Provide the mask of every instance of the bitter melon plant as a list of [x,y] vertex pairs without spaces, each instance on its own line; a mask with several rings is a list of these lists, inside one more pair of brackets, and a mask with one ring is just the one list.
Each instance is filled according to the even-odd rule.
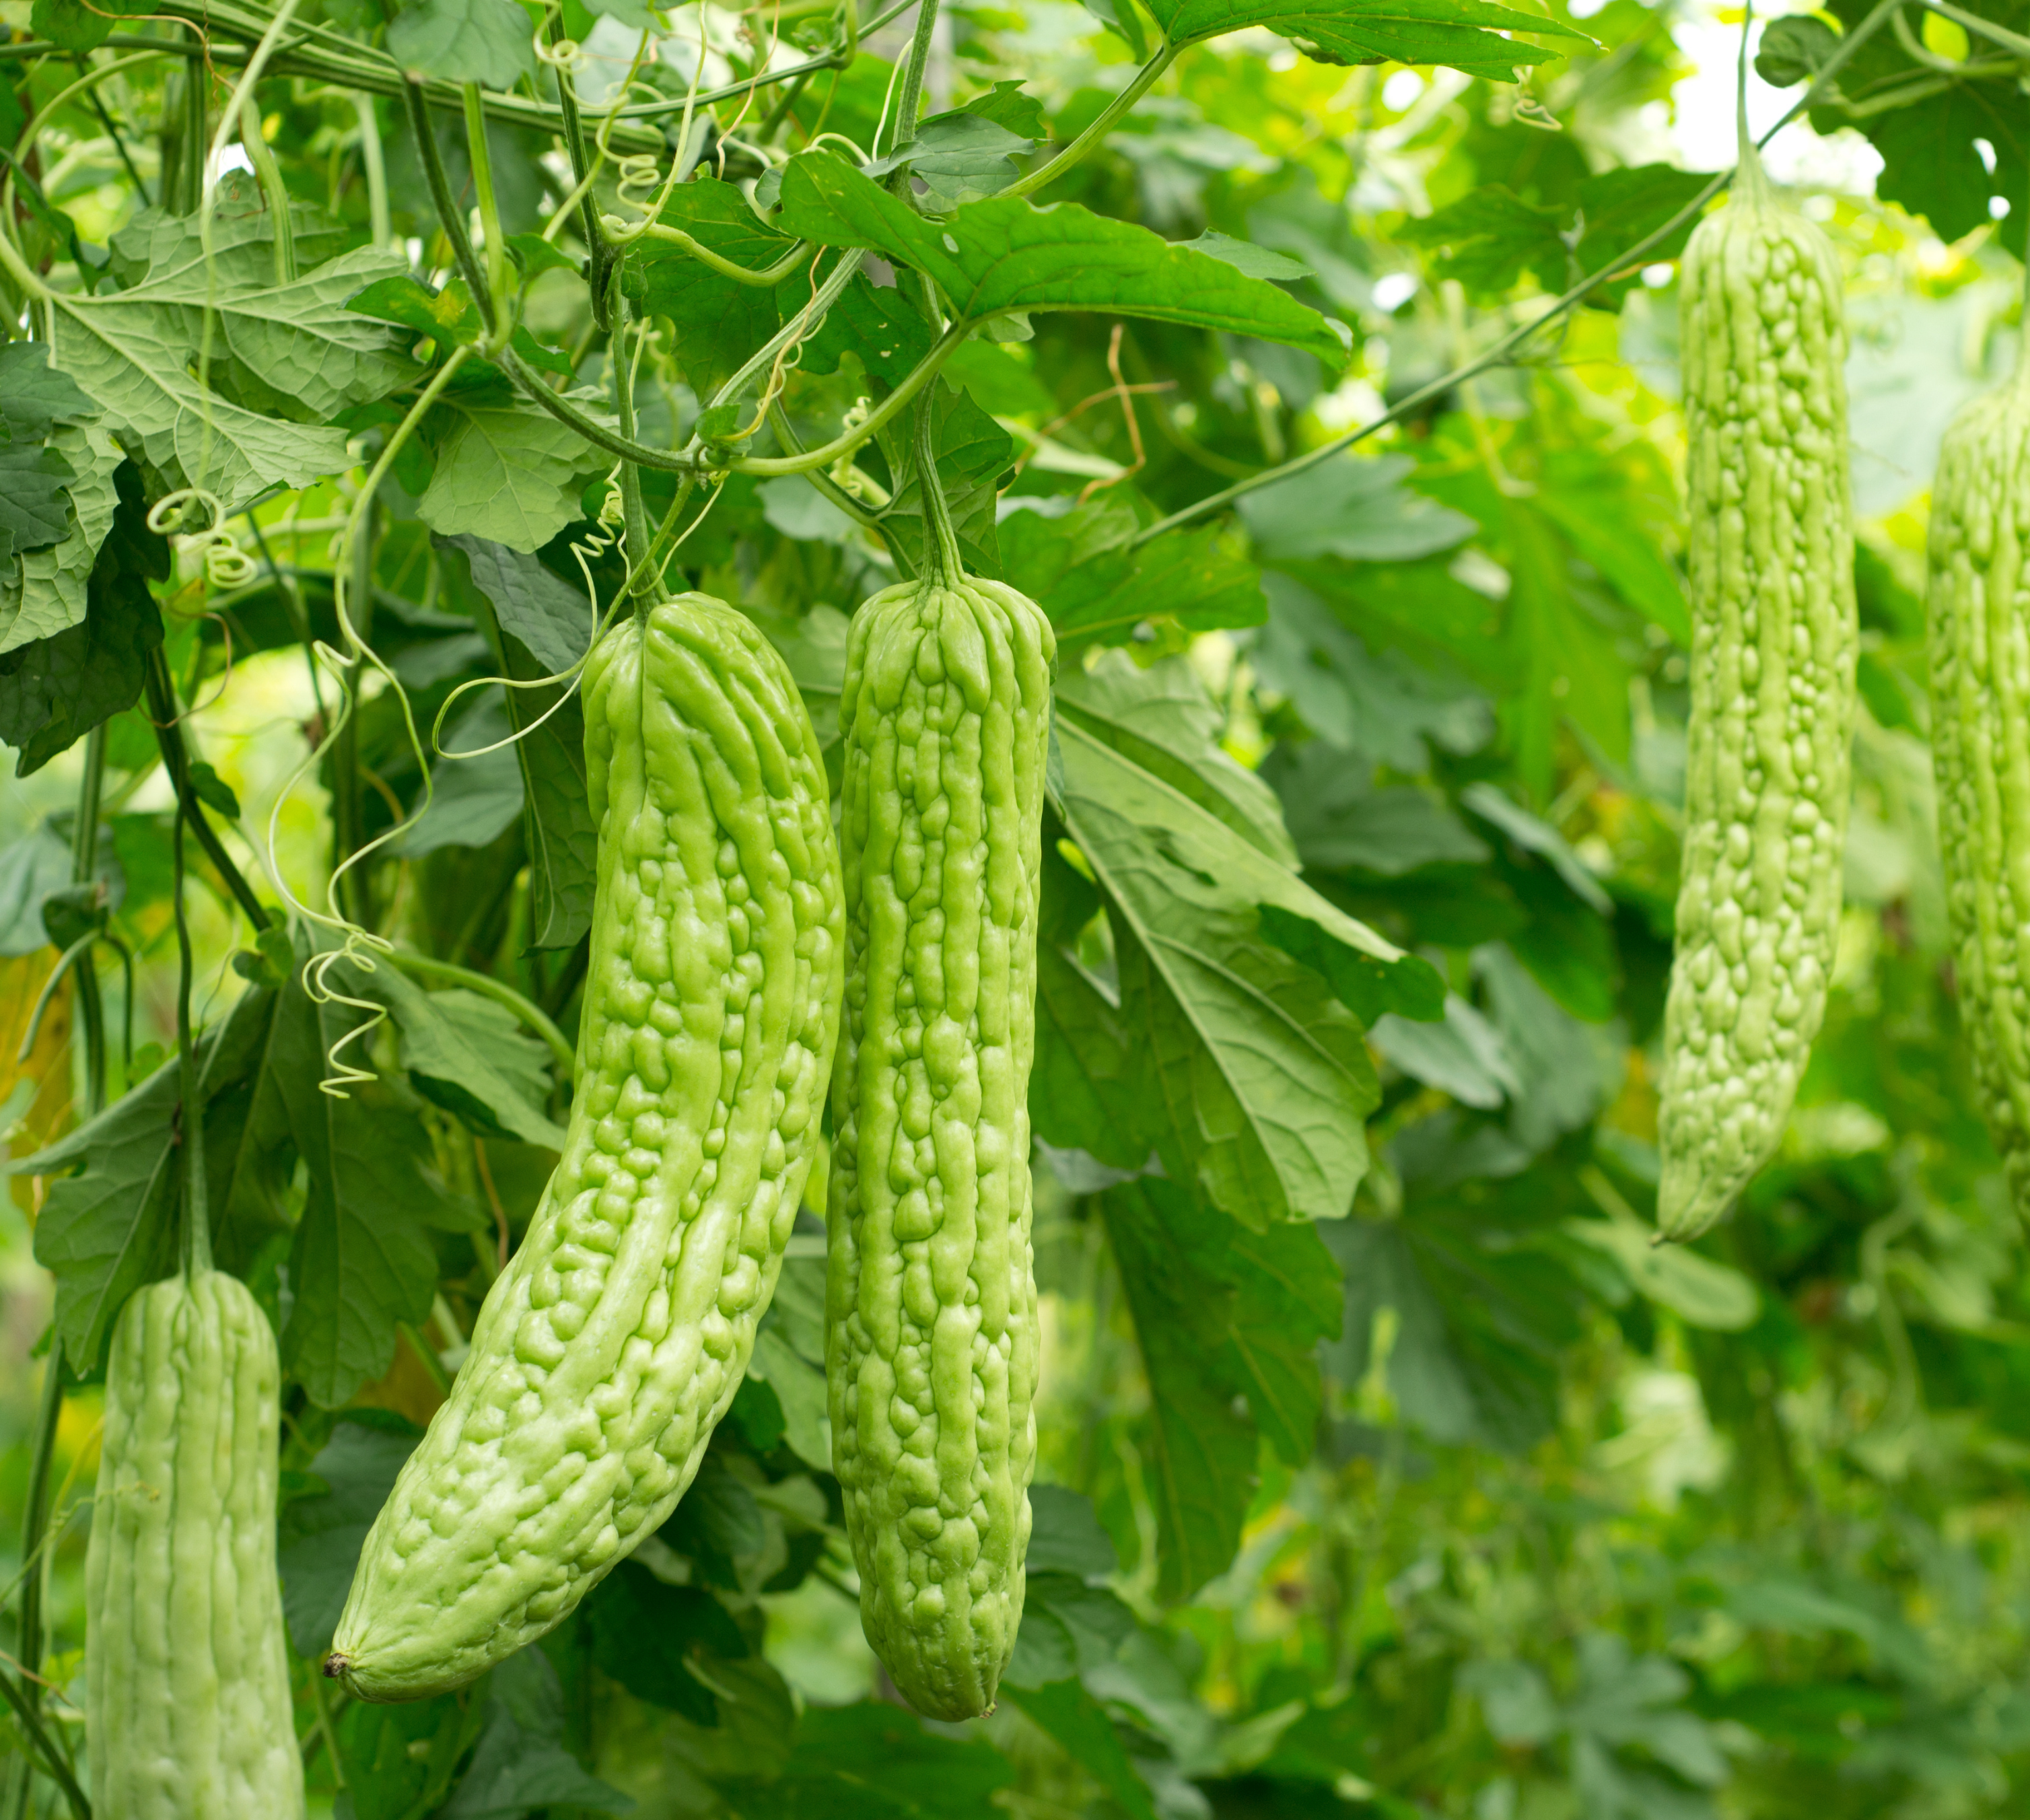
[[1021,1618],[1037,1363],[1027,1089],[1033,1051],[1040,834],[1054,637],[1042,611],[1012,588],[958,574],[955,564],[928,579],[890,588],[865,602],[853,620],[840,714],[846,751],[841,829],[847,904],[848,989],[835,1091],[828,1282],[827,1366],[835,1465],[860,1578],[863,1629],[902,1692],[924,1714],[955,1720],[990,1709]]
[[280,1371],[275,1337],[259,1303],[234,1276],[205,1268],[153,1283],[131,1297],[115,1326],[106,1381],[105,1428],[87,1562],[87,1715],[91,1800],[102,1820],[289,1820],[304,1813],[303,1770],[295,1736],[276,1556]]
[[369,1537],[325,1670],[366,1699],[407,1699],[464,1683],[560,1621],[600,1578],[660,1525],[692,1480],[709,1436],[741,1383],[812,1162],[838,1020],[842,956],[841,886],[826,774],[807,711],[783,661],[749,620],[716,600],[686,594],[620,624],[597,644],[584,675],[587,765],[600,837],[600,878],[567,1142],[526,1239],[487,1298],[453,1392],[407,1465]]
[[1939,823],[1961,1016],[1969,1040],[1984,1115],[2020,1206],[2030,1207],[2030,945],[2024,921],[2030,898],[2030,675],[2023,660],[2026,630],[2030,630],[2030,354],[2021,355],[2010,381],[1963,408],[1945,436],[1932,491],[1928,556],[1928,611],[1934,756]]
[[1683,856],[1660,1086],[1659,1226],[1666,1238],[1688,1240],[1711,1226],[1769,1156],[1779,1138],[1824,1011],[1837,934],[1849,791],[1857,636],[1853,585],[1842,279],[1836,254],[1820,228],[1779,203],[1746,135],[1733,199],[1694,234],[1683,266],[1683,380],[1688,444],[1689,560],[1694,622]]

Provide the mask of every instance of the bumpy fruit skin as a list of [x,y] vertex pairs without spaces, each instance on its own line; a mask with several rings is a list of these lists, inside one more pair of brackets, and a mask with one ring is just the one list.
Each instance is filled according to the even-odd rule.
[[370,1532],[325,1670],[363,1699],[409,1699],[461,1684],[545,1632],[670,1514],[742,1379],[811,1167],[837,1031],[843,961],[842,886],[821,750],[790,673],[752,622],[720,602],[687,594],[616,627],[597,647],[583,678],[588,771],[600,834],[600,874],[567,1142],[525,1239],[481,1308],[467,1361]]
[[1733,202],[1697,229],[1684,259],[1682,332],[1694,637],[1682,874],[1666,1020],[1659,1124],[1662,1166],[1658,1224],[1665,1238],[1688,1240],[1711,1226],[1776,1147],[1822,1016],[1839,928],[1858,641],[1853,585],[1842,285],[1836,254],[1817,227],[1777,204],[1749,148]]
[[2025,351],[2009,383],[1963,408],[1945,436],[1931,495],[1928,593],[1933,747],[1940,829],[1961,1016],[1969,1035],[1983,1113],[2004,1164],[2017,1205],[2030,1212],[2030,351]]
[[840,711],[845,755],[841,835],[848,911],[846,1013],[835,1075],[829,1231],[827,1370],[835,1465],[860,1578],[864,1631],[901,1692],[925,1715],[955,1720],[990,1710],[1021,1618],[1038,1361],[1026,1090],[1033,1056],[1037,915],[1053,633],[1039,608],[1005,585],[966,579],[898,585],[868,600],[853,620]]
[[93,1811],[106,1820],[296,1820],[306,1811],[301,1759],[296,1747],[276,1557],[280,1372],[276,1342],[265,1313],[243,1284],[227,1274],[204,1271],[150,1284],[130,1298],[115,1328],[107,1376],[103,1438],[87,1561],[87,1734]]

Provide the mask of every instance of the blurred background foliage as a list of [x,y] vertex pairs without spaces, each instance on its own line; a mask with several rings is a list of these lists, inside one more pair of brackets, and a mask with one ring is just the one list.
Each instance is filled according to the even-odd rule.
[[[1307,883],[1433,962],[1449,987],[1441,1023],[1381,1016],[1369,1170],[1353,1206],[1264,1231],[1209,1213],[1158,1163],[1132,1093],[1089,1077],[1128,953],[1065,842],[1053,851],[1041,1051],[1035,1250],[1047,1346],[1026,1625],[1000,1711],[969,1727],[920,1727],[880,1693],[847,1585],[815,1362],[821,1358],[822,1230],[806,1218],[754,1374],[669,1526],[582,1614],[470,1695],[404,1707],[329,1704],[308,1662],[328,1637],[353,1550],[451,1368],[507,1230],[526,1219],[549,1164],[389,1034],[371,1108],[424,1146],[436,1284],[336,1410],[297,1398],[285,1433],[282,1560],[317,1810],[359,1819],[634,1811],[643,1815],[1960,1820],[2030,1801],[2030,1309],[2020,1240],[1965,1075],[1935,852],[1920,590],[1926,485],[1938,438],[2012,356],[2025,214],[2024,117],[2013,69],[2004,81],[1915,61],[1887,33],[1770,162],[1833,236],[1850,277],[1863,723],[1833,1004],[1779,1158],[1694,1250],[1647,1245],[1686,716],[1674,268],[1667,256],[1579,310],[1532,363],[1459,385],[1363,451],[1249,497],[1177,570],[1138,568],[1124,540],[1143,524],[1377,414],[1630,244],[1729,161],[1738,15],[1692,5],[1560,5],[1593,40],[1516,84],[1303,60],[1285,40],[1247,33],[1192,50],[1062,194],[1173,237],[1245,240],[1275,256],[1255,269],[1342,320],[1356,341],[1346,374],[1236,336],[1039,316],[1027,339],[973,344],[954,370],[978,552],[1051,608],[1077,722],[1198,780],[1224,776],[1229,821],[1260,845],[1288,838]],[[512,758],[446,772],[448,789],[377,886],[412,940],[512,981],[570,1027],[568,949],[530,953],[528,864]],[[780,637],[822,718],[846,613],[886,578],[874,545],[806,483],[734,479],[682,559]],[[165,594],[188,732],[246,831],[265,826],[322,708],[288,626],[261,601],[209,619],[193,570]],[[15,1059],[54,951],[39,913],[66,882],[77,753],[0,792],[0,1105],[17,1156],[65,1128],[74,1062],[65,999]],[[1151,29],[1131,0],[951,8],[932,70],[941,106],[1017,78],[1062,142],[1132,72]],[[115,1054],[115,1094],[173,1042],[168,792],[141,714],[113,723],[103,875],[137,957],[131,1062]],[[412,496],[392,488],[375,641],[428,715],[457,680],[490,673],[466,564],[431,549]],[[0,1335],[0,1536],[13,1535],[41,1373],[46,1275],[29,1253],[43,1180],[9,1185]],[[264,90],[291,188],[358,229],[365,202],[351,102],[310,81]],[[58,1438],[67,1515],[47,1569],[60,1687],[76,1675],[97,1393],[81,1386]],[[86,244],[103,247],[135,205],[121,150],[85,121],[44,138],[40,187]],[[649,418],[673,439],[722,370],[710,297],[667,303],[680,332],[659,350]],[[303,599],[326,615],[340,488],[262,509]],[[1773,121],[1833,37],[1816,16],[1764,28],[1751,117]],[[359,736],[370,832],[421,782],[384,695]],[[497,168],[510,231],[535,226],[561,188],[554,154],[502,131]],[[864,143],[897,46],[882,37],[805,112]],[[288,797],[278,861],[294,890],[319,883],[330,848],[329,779]],[[439,1008],[558,1111],[548,1060],[483,1000]],[[195,894],[207,1022],[262,974],[237,970],[229,907]],[[236,1265],[284,1314],[292,1294],[286,1213],[247,1229]],[[582,286],[546,277],[530,325],[598,372]],[[812,422],[853,402],[854,356],[808,358],[790,396]],[[643,22],[624,6],[564,13],[617,75]],[[671,15],[673,43],[738,62],[740,20]],[[384,110],[398,232],[422,188]],[[1922,48],[1946,65],[1984,54],[1913,10]],[[160,79],[142,70],[114,102],[151,121]],[[446,742],[485,744],[496,696]]]

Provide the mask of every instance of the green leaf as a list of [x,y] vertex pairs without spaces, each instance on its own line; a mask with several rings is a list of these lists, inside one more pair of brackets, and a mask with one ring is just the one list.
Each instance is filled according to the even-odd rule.
[[985,1738],[957,1739],[926,1733],[912,1714],[885,1703],[864,1702],[839,1707],[807,1707],[797,1725],[795,1743],[779,1777],[769,1782],[736,1785],[733,1805],[743,1820],[973,1820],[995,1810],[993,1796],[1013,1781],[1013,1768]]
[[45,342],[16,341],[0,345],[0,443],[10,435],[17,440],[33,440],[45,437],[57,424],[79,424],[96,415],[96,407],[67,375],[49,364],[50,346]]
[[1107,896],[1120,976],[1119,1023],[1148,1109],[1162,1120],[1158,1147],[1173,1179],[1196,1182],[1216,1205],[1252,1227],[1277,1220],[1342,1217],[1367,1164],[1362,1124],[1379,1093],[1359,1023],[1322,990],[1318,975],[1269,941],[1264,911],[1274,908],[1314,932],[1314,956],[1333,966],[1341,994],[1354,992],[1373,1010],[1434,1008],[1441,988],[1429,964],[1400,952],[1309,890],[1290,867],[1257,849],[1182,790],[1114,750],[1068,715],[1058,723],[1065,825]]
[[1266,281],[1247,277],[1215,258],[1172,246],[1142,227],[1096,215],[1073,202],[1041,209],[1021,199],[995,198],[967,204],[947,220],[928,221],[838,158],[820,150],[794,157],[783,177],[781,224],[786,230],[822,243],[865,246],[931,277],[966,321],[1013,311],[1079,310],[1154,319],[1239,333],[1305,348],[1335,370],[1344,363],[1347,344],[1329,321]]
[[344,972],[348,994],[385,1005],[400,1032],[400,1060],[423,1095],[461,1116],[483,1135],[506,1135],[552,1150],[562,1150],[564,1131],[541,1109],[548,1092],[548,1048],[523,1034],[513,1014],[495,1001],[465,991],[426,992],[385,959],[370,973],[351,965]]
[[1811,80],[1839,46],[1839,35],[1824,19],[1806,14],[1775,18],[1766,23],[1757,45],[1753,67],[1763,80],[1776,87],[1790,87]]
[[281,1335],[281,1361],[321,1407],[336,1408],[348,1402],[362,1384],[382,1375],[393,1360],[398,1324],[425,1319],[437,1290],[437,1256],[427,1229],[448,1220],[441,1191],[426,1173],[433,1152],[422,1121],[378,1082],[351,1085],[344,1099],[322,1090],[331,1046],[361,1024],[360,1013],[335,1004],[314,1005],[296,978],[278,1005],[273,1057],[276,1084],[308,1175],[309,1190],[288,1265],[295,1298]]
[[581,516],[579,497],[584,477],[605,465],[607,459],[548,413],[489,389],[474,397],[446,396],[432,412],[428,427],[435,458],[434,472],[418,504],[418,514],[433,533],[448,538],[466,533],[526,552],[539,549]]
[[0,957],[31,954],[49,943],[42,916],[43,903],[71,886],[72,865],[69,845],[47,822],[40,823],[0,849]]
[[738,1659],[750,1654],[746,1640],[726,1608],[704,1587],[668,1584],[636,1561],[626,1561],[595,1590],[583,1607],[593,1640],[593,1658],[602,1671],[649,1704],[680,1713],[694,1724],[710,1727],[718,1723],[718,1704],[711,1688],[692,1673],[688,1664],[695,1659],[710,1681],[712,1658]]
[[1125,644],[1145,621],[1171,621],[1192,633],[1259,624],[1266,613],[1259,574],[1240,554],[1232,533],[1219,526],[1169,533],[1131,548],[1141,524],[1125,499],[1112,492],[1054,517],[1034,509],[1011,512],[997,528],[1005,568],[1050,615],[1063,654],[1088,644]]
[[[799,275],[773,288],[743,284],[724,277],[672,243],[645,238],[634,243],[623,278],[623,288],[651,313],[667,316],[676,326],[676,354],[694,391],[705,396],[731,376],[758,345],[779,329],[786,316],[809,301],[809,280]],[[713,252],[750,272],[760,272],[778,262],[794,243],[792,237],[763,222],[736,185],[702,176],[672,190],[660,218],[666,225],[682,230]],[[818,373],[832,370],[823,362],[808,369]]]
[[1110,652],[1085,671],[1074,670],[1060,678],[1056,696],[1058,711],[1117,753],[1190,798],[1264,855],[1288,867],[1296,864],[1296,851],[1283,825],[1276,793],[1256,774],[1238,763],[1221,746],[1224,719],[1188,659],[1180,656],[1140,668],[1124,652]]
[[1557,1349],[1575,1336],[1576,1285],[1547,1258],[1531,1252],[1488,1250],[1457,1218],[1422,1208],[1411,1218],[1388,1222],[1351,1220],[1318,1230],[1344,1272],[1347,1292],[1344,1339],[1327,1354],[1330,1367],[1344,1383],[1359,1382],[1374,1365],[1378,1314],[1391,1310],[1385,1369],[1389,1390],[1403,1419],[1435,1440],[1522,1452],[1551,1430],[1555,1421]]
[[[1941,240],[1954,242],[1991,220],[1990,197],[1999,194],[2021,211],[2024,194],[2024,155],[2019,115],[2003,93],[1990,97],[1986,83],[1959,83],[1915,106],[1893,110],[1867,123],[1867,136],[1884,161],[1875,186],[1877,196],[1925,218]],[[1992,175],[1976,140],[1986,140],[1995,161]]]
[[333,1727],[345,1769],[351,1820],[409,1820],[436,1812],[486,1722],[487,1703],[459,1694],[399,1704],[353,1702],[340,1714]]
[[868,177],[879,177],[905,167],[925,185],[925,201],[931,210],[942,214],[964,202],[997,194],[1017,180],[1020,173],[1014,159],[1034,150],[1035,141],[965,108],[924,118],[911,141],[861,168]]
[[[1319,596],[1285,576],[1272,573],[1266,578],[1270,604],[1269,623],[1253,643],[1253,658],[1262,686],[1283,696],[1322,744],[1409,774],[1425,771],[1437,751],[1464,756],[1485,745],[1493,730],[1489,705],[1473,690],[1437,677],[1395,652],[1375,653]],[[1343,801],[1345,789],[1363,790],[1368,781],[1363,767],[1337,761],[1344,784],[1333,795]],[[1322,769],[1336,761],[1314,760]]]
[[[1561,292],[1582,276],[1611,270],[1634,248],[1694,200],[1710,180],[1704,175],[1656,164],[1618,169],[1582,177],[1563,199],[1552,202],[1524,199],[1496,184],[1478,189],[1430,216],[1404,225],[1402,238],[1438,251],[1437,274],[1459,281],[1479,298],[1501,298],[1530,273],[1545,292]],[[1682,253],[1695,221],[1689,221],[1644,256],[1653,262],[1671,260]],[[1596,301],[1617,303],[1638,280],[1633,272],[1594,294]]]
[[476,83],[500,91],[510,90],[521,76],[535,72],[528,16],[511,0],[413,0],[394,20],[387,30],[387,50],[404,68],[453,83]]
[[[401,263],[396,254],[362,247],[279,285],[258,243],[228,243],[209,271],[195,223],[159,219],[153,226],[147,277],[130,288],[94,297],[62,292],[52,301],[61,325],[56,340],[64,370],[104,412],[107,425],[173,486],[203,484],[218,496],[229,517],[271,485],[305,486],[349,466],[344,432],[288,418],[328,418],[344,407],[377,399],[408,382],[416,370],[398,352],[390,329],[345,309],[345,299]],[[214,390],[193,377],[206,305],[214,312]]]
[[1487,782],[1469,784],[1459,796],[1460,805],[1514,842],[1516,846],[1545,860],[1575,897],[1601,916],[1612,916],[1614,904],[1602,885],[1560,834]]
[[520,818],[525,804],[520,764],[512,748],[485,750],[508,737],[511,730],[504,704],[496,692],[476,691],[473,706],[444,731],[444,753],[432,767],[433,800],[420,819],[390,845],[390,852],[411,859],[451,846],[473,848],[488,846]]
[[1025,1560],[1028,1573],[1065,1573],[1084,1580],[1104,1577],[1117,1571],[1119,1563],[1114,1543],[1098,1520],[1089,1500],[1064,1488],[1047,1483],[1031,1488],[1032,1532]]
[[1210,229],[1192,241],[1180,243],[1221,261],[1248,277],[1281,283],[1293,283],[1314,275],[1309,266],[1290,255]]
[[119,500],[114,475],[125,458],[117,444],[97,425],[58,425],[50,433],[51,444],[72,470],[66,485],[72,514],[61,540],[46,548],[29,551],[13,564],[0,562],[0,655],[75,627],[86,618],[90,576]]
[[1416,785],[1369,789],[1360,770],[1326,741],[1318,740],[1299,748],[1296,756],[1277,764],[1275,775],[1283,800],[1285,822],[1306,867],[1325,871],[1355,870],[1383,878],[1400,877],[1431,865],[1483,865],[1492,852],[1436,795]]
[[193,760],[189,766],[188,775],[193,793],[199,801],[227,819],[237,821],[241,812],[235,793],[207,761]]
[[75,53],[89,52],[102,45],[116,28],[118,16],[110,9],[85,6],[81,0],[34,0],[30,15],[30,27],[36,36],[49,40],[62,50]]
[[624,1814],[635,1810],[634,1800],[593,1776],[560,1743],[566,1729],[566,1703],[556,1670],[541,1650],[525,1648],[495,1667],[486,1682],[485,1724],[472,1759],[449,1803],[434,1811],[437,1820],[524,1820],[532,1810]]
[[1443,65],[1497,82],[1514,81],[1520,69],[1552,60],[1558,55],[1500,35],[1520,33],[1589,43],[1582,33],[1540,15],[1517,12],[1478,0],[1144,0],[1152,17],[1172,43],[1180,46],[1252,27],[1266,27],[1322,61],[1356,65],[1392,62]]
[[1493,1111],[1522,1089],[1499,1032],[1472,1006],[1454,994],[1445,998],[1443,1022],[1413,1022],[1392,1014],[1378,1020],[1370,1031],[1371,1040],[1387,1060],[1411,1077],[1445,1093],[1463,1105]]
[[[521,689],[507,691],[508,714],[520,737],[511,748],[522,771],[525,845],[529,859],[531,890],[530,948],[554,949],[572,948],[589,930],[596,885],[597,829],[591,813],[586,768],[582,711],[575,693],[560,701],[557,689]],[[567,670],[583,650],[591,630],[589,603],[531,556],[480,538],[438,540],[442,570],[454,595],[468,588],[479,596],[480,618],[489,607],[504,638],[499,653],[505,674],[526,682]]]
[[1148,1787],[1137,1774],[1105,1710],[1076,1678],[1068,1678],[1037,1687],[1011,1686],[1009,1696],[1021,1710],[1050,1736],[1135,1820],[1158,1820]]
[[[181,1152],[176,1127],[182,1100],[180,1065],[173,1059],[94,1118],[39,1153],[4,1165],[6,1173],[51,1176],[82,1166],[50,1183],[35,1227],[35,1257],[56,1277],[55,1331],[74,1371],[88,1374],[100,1361],[113,1320],[132,1291],[175,1270]],[[198,1076],[209,1138],[214,1125],[210,1109],[217,1097],[245,1079],[258,1059],[275,1004],[273,994],[255,990],[244,995],[222,1023],[201,1037]],[[221,1208],[231,1195],[232,1147],[222,1142],[216,1158],[207,1150],[207,1190]]]
[[406,327],[431,338],[442,352],[459,344],[476,342],[485,328],[470,292],[461,280],[453,280],[441,291],[434,291],[407,271],[389,274],[363,288],[347,300],[346,308],[356,314]]
[[1407,455],[1359,459],[1351,455],[1321,464],[1275,485],[1244,496],[1237,504],[1241,519],[1267,561],[1335,555],[1347,559],[1387,563],[1409,561],[1453,548],[1474,534],[1474,520],[1419,495],[1402,484],[1416,465]]
[[1330,1257],[1312,1226],[1290,1224],[1256,1234],[1240,1229],[1175,1183],[1147,1179],[1108,1190],[1101,1202],[1152,1392],[1148,1426],[1149,1480],[1159,1535],[1159,1592],[1166,1599],[1187,1597],[1232,1562],[1253,1489],[1257,1432],[1294,1464],[1309,1458],[1321,1406],[1315,1343],[1338,1332],[1340,1293]]
[[326,1488],[320,1493],[292,1499],[283,1506],[278,1532],[278,1554],[284,1616],[292,1647],[299,1655],[315,1659],[327,1651],[345,1602],[364,1540],[422,1432],[393,1412],[374,1409],[342,1412],[325,1446],[310,1463],[309,1473]]
[[784,1439],[799,1458],[817,1470],[830,1471],[832,1457],[826,1387],[821,1362],[805,1358],[794,1348],[779,1329],[766,1326],[757,1336],[749,1373],[765,1383],[775,1398],[782,1417]]
[[147,584],[169,574],[168,543],[147,529],[141,483],[131,463],[122,463],[114,473],[119,501],[91,570],[84,622],[0,654],[0,739],[18,748],[17,776],[32,774],[105,720],[132,706],[141,693],[147,655],[162,641],[162,616]]

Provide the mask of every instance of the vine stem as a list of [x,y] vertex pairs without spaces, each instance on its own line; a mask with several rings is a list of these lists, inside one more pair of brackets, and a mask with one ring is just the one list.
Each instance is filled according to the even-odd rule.
[[470,162],[484,237],[483,254],[489,298],[481,303],[492,330],[485,352],[494,352],[507,341],[512,328],[508,299],[507,263],[501,222],[496,199],[481,87],[475,83],[463,85],[464,109]]
[[1180,49],[1166,43],[1143,65],[1128,85],[1065,150],[999,193],[1005,195],[1028,196],[1070,171],[1093,151],[1171,66],[1180,54]]
[[402,98],[434,207],[455,261],[481,315],[492,321],[490,291],[472,247],[463,217],[450,193],[448,180],[424,101],[420,79],[404,82]]
[[191,997],[195,963],[184,896],[184,806],[180,798],[174,820],[173,841],[173,904],[178,948],[179,970],[176,1013],[179,1062],[180,1139],[182,1153],[183,1220],[180,1229],[182,1270],[187,1280],[212,1268],[203,1138],[203,1105],[191,1027]]
[[511,348],[503,351],[500,362],[527,396],[596,447],[641,466],[682,474],[724,471],[767,476],[803,474],[827,466],[859,448],[905,410],[965,339],[973,324],[956,322],[920,363],[861,425],[812,450],[794,456],[743,458],[725,463],[723,470],[698,455],[661,451],[615,434],[544,385],[540,377]]
[[[1491,368],[1501,364],[1547,325],[1560,318],[1604,283],[1638,266],[1645,254],[1664,243],[1734,180],[1736,170],[1717,172],[1695,196],[1662,225],[1597,271],[1587,276],[1552,301],[1541,314],[1507,333],[1477,358],[1411,392],[1381,415],[1292,459],[1250,477],[1148,526],[1129,541],[1131,549],[1229,506],[1247,495],[1316,467]],[[1877,5],[1841,42],[1800,98],[1755,144],[1762,147],[1812,105],[1840,69],[1894,16],[1905,0],[1878,0]]]
[[257,931],[268,927],[272,919],[203,816],[189,778],[189,760],[173,686],[159,646],[150,653],[144,672],[144,689],[162,759],[179,803],[199,845]]
[[35,1710],[28,1704],[25,1695],[13,1675],[0,1670],[0,1696],[10,1705],[48,1774],[58,1782],[76,1820],[91,1820],[92,1807],[69,1768],[50,1739]]

